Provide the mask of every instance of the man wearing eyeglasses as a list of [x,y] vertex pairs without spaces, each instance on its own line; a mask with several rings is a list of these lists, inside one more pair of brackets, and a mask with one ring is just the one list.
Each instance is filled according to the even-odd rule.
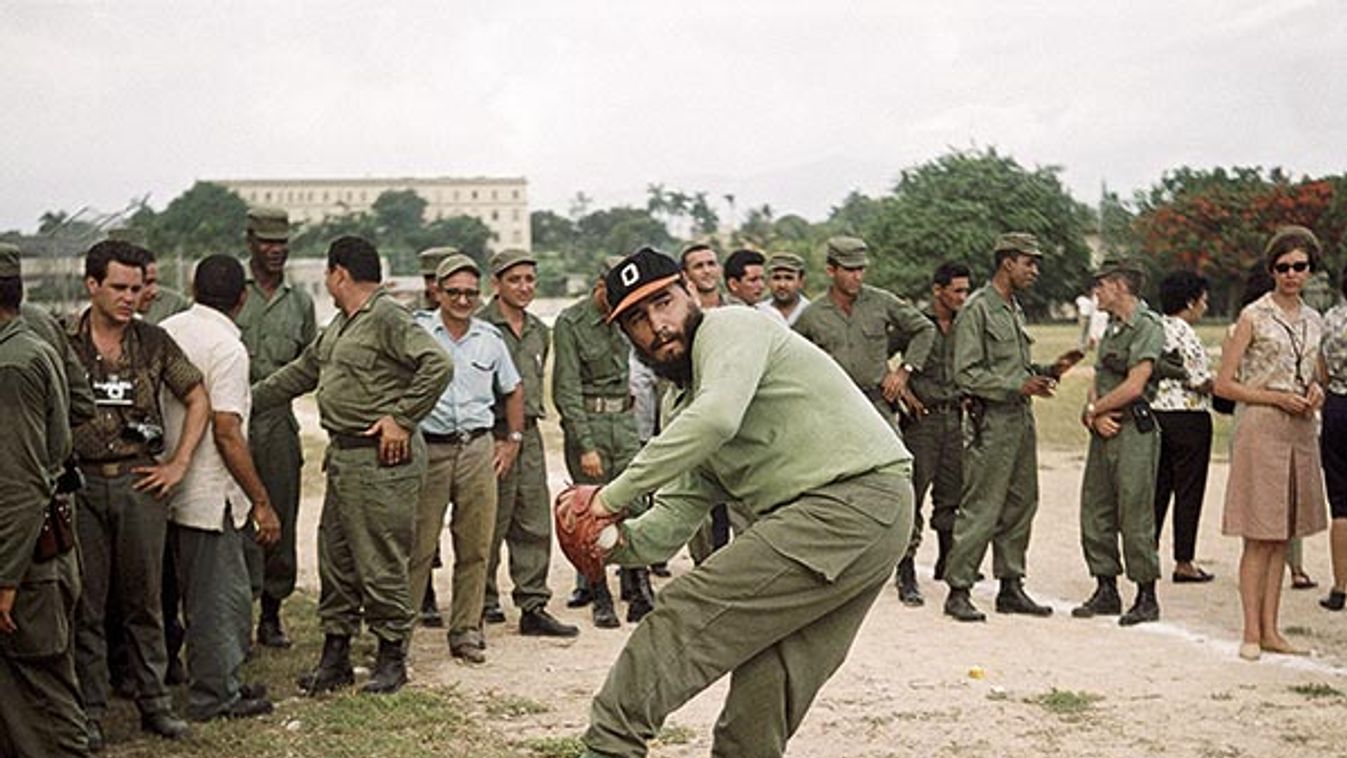
[[[465,254],[452,254],[442,260],[436,270],[439,308],[417,312],[413,318],[451,356],[456,369],[453,380],[420,426],[428,448],[428,468],[417,504],[409,575],[413,607],[419,607],[428,585],[432,558],[439,543],[449,502],[454,505],[450,520],[453,559],[451,607],[448,638],[451,655],[471,663],[485,662],[482,622],[488,562],[495,527],[497,504],[497,477],[510,471],[519,452],[524,426],[524,394],[521,380],[499,329],[473,315],[480,305],[480,268]],[[497,394],[505,397],[507,437],[499,447],[490,433],[495,422],[493,408]]]

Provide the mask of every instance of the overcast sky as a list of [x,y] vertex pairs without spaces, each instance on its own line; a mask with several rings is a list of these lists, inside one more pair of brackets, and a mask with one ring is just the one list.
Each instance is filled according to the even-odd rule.
[[1076,198],[1095,204],[1102,180],[1128,197],[1175,165],[1281,165],[1298,174],[1338,173],[1347,169],[1347,9],[1340,0],[1101,2],[694,1],[396,2],[77,2],[0,0],[0,229],[32,229],[44,209],[119,208],[146,192],[157,209],[200,178],[525,175],[534,207],[566,212],[569,198],[582,189],[601,204],[643,203],[647,183],[708,192],[717,199],[734,192],[740,214],[753,204],[820,219],[853,188],[872,194],[888,190],[899,171],[955,147],[994,146],[1026,165],[1058,165]]

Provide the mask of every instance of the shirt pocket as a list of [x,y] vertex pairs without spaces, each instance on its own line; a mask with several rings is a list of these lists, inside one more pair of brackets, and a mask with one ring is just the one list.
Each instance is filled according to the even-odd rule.
[[993,361],[1010,360],[1018,361],[1020,359],[1019,348],[1016,332],[1020,330],[1014,325],[998,321],[988,321],[986,328],[988,350]]

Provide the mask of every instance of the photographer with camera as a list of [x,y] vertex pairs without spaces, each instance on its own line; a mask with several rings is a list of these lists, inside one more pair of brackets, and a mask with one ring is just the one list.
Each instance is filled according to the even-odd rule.
[[[97,409],[95,417],[73,429],[74,445],[87,485],[77,498],[77,529],[84,567],[84,594],[77,627],[76,663],[88,715],[90,748],[97,750],[103,743],[100,720],[107,709],[109,683],[104,615],[109,604],[120,607],[132,653],[132,670],[143,729],[174,740],[187,734],[187,724],[172,713],[170,697],[165,685],[166,659],[161,598],[163,555],[168,510],[162,501],[185,476],[191,458],[203,436],[210,408],[201,375],[165,330],[134,317],[136,302],[143,287],[147,252],[123,241],[106,240],[91,247],[85,258],[85,283],[91,302],[72,329],[72,345],[89,375]],[[160,462],[154,457],[166,451],[159,393],[164,387],[187,408],[177,446]]]

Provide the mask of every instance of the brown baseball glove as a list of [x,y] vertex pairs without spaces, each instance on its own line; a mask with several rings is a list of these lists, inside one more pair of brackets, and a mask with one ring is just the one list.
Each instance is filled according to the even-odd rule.
[[604,528],[621,520],[621,515],[595,516],[590,509],[592,499],[601,487],[594,485],[571,485],[558,494],[554,506],[555,523],[557,538],[563,552],[580,573],[592,582],[603,578],[606,551],[598,545],[599,536]]

